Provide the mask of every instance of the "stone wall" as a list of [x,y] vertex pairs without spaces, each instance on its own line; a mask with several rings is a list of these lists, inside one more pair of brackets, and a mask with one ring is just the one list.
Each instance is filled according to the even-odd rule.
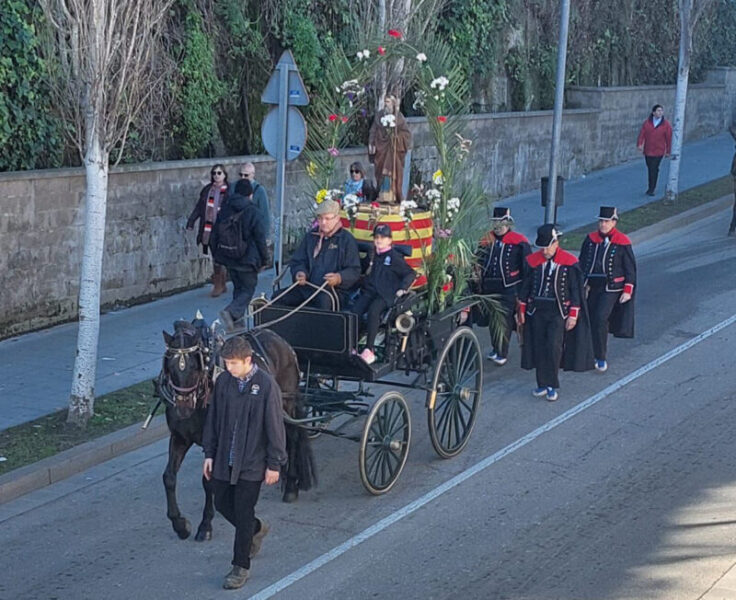
[[[193,160],[112,167],[110,176],[102,291],[102,303],[107,306],[135,303],[203,284],[211,272],[210,262],[195,245],[195,233],[185,231],[186,220],[208,178],[212,160]],[[4,273],[0,296],[0,338],[76,318],[79,271],[83,235],[84,173],[80,168],[0,174],[0,272]],[[669,115],[674,101],[674,86],[653,86],[640,88],[572,88],[567,91],[568,108],[563,116],[561,175],[570,178],[636,157],[635,141],[640,126],[654,103],[662,103]],[[538,187],[540,178],[547,174],[552,124],[552,111],[474,115],[468,118],[467,136],[474,140],[471,166],[483,173],[484,186],[490,197],[504,197]],[[722,132],[736,117],[736,69],[714,69],[706,83],[690,86],[686,122],[688,141]],[[306,174],[302,160],[287,165],[285,237],[298,237],[311,212]],[[410,118],[414,135],[413,168],[426,178],[437,168],[435,151],[424,119]],[[231,157],[221,160],[232,179],[237,177],[238,165],[247,159],[256,163],[257,179],[270,191],[274,191],[275,162],[268,157]],[[343,150],[337,172],[347,174],[349,162],[360,160],[368,167],[365,148]]]

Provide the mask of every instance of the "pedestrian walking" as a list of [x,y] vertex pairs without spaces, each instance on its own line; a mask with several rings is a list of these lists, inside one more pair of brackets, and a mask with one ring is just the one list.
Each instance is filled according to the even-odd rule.
[[583,277],[576,258],[559,247],[560,230],[553,224],[547,224],[538,228],[535,244],[540,249],[526,257],[529,268],[524,278],[519,298],[518,321],[523,326],[522,369],[536,369],[537,388],[532,392],[535,397],[545,397],[549,402],[558,400],[559,381],[558,372],[561,365],[564,370],[584,371],[593,369],[593,363],[588,316],[584,302]]
[[244,325],[243,318],[257,286],[259,269],[268,263],[268,252],[266,241],[265,229],[260,212],[252,201],[252,185],[247,179],[242,179],[236,183],[234,194],[227,198],[220,211],[211,237],[214,259],[226,268],[233,284],[233,299],[219,314],[228,332]]
[[251,560],[259,551],[262,543],[270,528],[264,520],[255,517],[255,509],[262,483],[273,485],[279,481],[281,468],[287,461],[285,428],[283,420],[281,391],[271,376],[254,364],[252,348],[244,338],[235,335],[225,342],[220,353],[227,369],[216,380],[212,402],[209,407],[203,437],[204,459],[203,474],[206,479],[213,480],[215,508],[235,527],[232,568],[222,583],[225,589],[237,589],[244,585],[250,574]]
[[247,179],[250,183],[253,189],[253,201],[260,212],[265,231],[267,242],[271,240],[271,210],[266,189],[262,184],[255,179],[256,172],[254,163],[250,162],[246,162],[240,166],[239,173],[240,179]]
[[604,372],[608,369],[607,356],[607,343],[609,331],[616,337],[629,338],[634,337],[634,291],[636,283],[636,263],[631,242],[627,236],[616,229],[618,218],[617,209],[611,206],[600,206],[598,218],[598,229],[588,235],[582,243],[579,258],[587,294],[587,303],[590,320],[595,367],[598,372]]
[[[219,163],[212,167],[210,174],[211,179],[210,183],[202,188],[197,202],[187,221],[186,230],[193,230],[195,222],[199,221],[196,243],[202,245],[202,252],[207,255],[211,246],[210,237],[220,209],[228,194],[228,175],[223,165]],[[226,291],[226,271],[224,266],[217,263],[213,256],[213,272],[212,279],[213,287],[210,296],[217,297]]]
[[663,157],[668,157],[671,151],[672,131],[670,123],[664,118],[662,105],[657,104],[652,107],[651,114],[642,125],[637,142],[637,147],[644,155],[648,173],[648,184],[646,195],[654,197],[660,165]]
[[514,220],[508,207],[494,207],[492,219],[492,229],[482,239],[476,254],[476,262],[478,273],[478,292],[484,295],[497,295],[503,314],[503,330],[498,333],[496,323],[489,323],[489,327],[492,346],[486,357],[501,367],[507,362],[509,344],[511,333],[515,326],[514,318],[520,287],[528,267],[526,259],[531,254],[531,247],[526,237],[512,230]]

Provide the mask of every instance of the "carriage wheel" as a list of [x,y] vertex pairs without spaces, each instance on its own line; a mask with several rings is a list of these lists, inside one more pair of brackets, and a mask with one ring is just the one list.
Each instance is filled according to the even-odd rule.
[[483,364],[480,345],[473,331],[467,327],[460,327],[451,334],[438,356],[431,389],[428,393],[427,402],[427,413],[430,438],[435,451],[443,458],[450,458],[460,453],[467,443],[475,423],[482,393]]
[[359,456],[359,466],[362,483],[371,494],[378,495],[388,492],[398,479],[407,459],[411,435],[411,423],[409,409],[405,399],[400,393],[391,391],[382,395],[369,412],[362,434]]

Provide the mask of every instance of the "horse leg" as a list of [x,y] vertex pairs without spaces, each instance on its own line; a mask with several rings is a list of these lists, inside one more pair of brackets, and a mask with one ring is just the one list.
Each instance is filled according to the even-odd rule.
[[286,478],[282,500],[284,503],[291,503],[297,501],[299,492],[297,464],[298,438],[298,429],[296,426],[285,424],[286,434],[286,441],[288,461],[287,463]]
[[172,433],[170,437],[169,448],[169,457],[167,465],[163,475],[163,481],[166,493],[167,505],[167,516],[171,521],[174,530],[181,540],[188,538],[191,532],[191,526],[187,519],[181,515],[176,499],[176,489],[177,475],[185,455],[193,442],[187,442],[178,435]]
[[202,479],[202,483],[205,494],[205,504],[203,512],[202,520],[199,525],[195,537],[195,541],[209,541],[212,537],[212,522],[215,512],[213,499],[214,491],[211,478],[209,481],[203,475]]

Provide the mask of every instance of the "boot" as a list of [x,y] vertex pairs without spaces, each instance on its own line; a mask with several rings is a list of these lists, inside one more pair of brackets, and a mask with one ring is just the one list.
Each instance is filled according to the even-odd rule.
[[221,265],[215,264],[213,274],[212,276],[213,288],[210,294],[211,297],[217,297],[223,294],[226,290],[226,269]]

